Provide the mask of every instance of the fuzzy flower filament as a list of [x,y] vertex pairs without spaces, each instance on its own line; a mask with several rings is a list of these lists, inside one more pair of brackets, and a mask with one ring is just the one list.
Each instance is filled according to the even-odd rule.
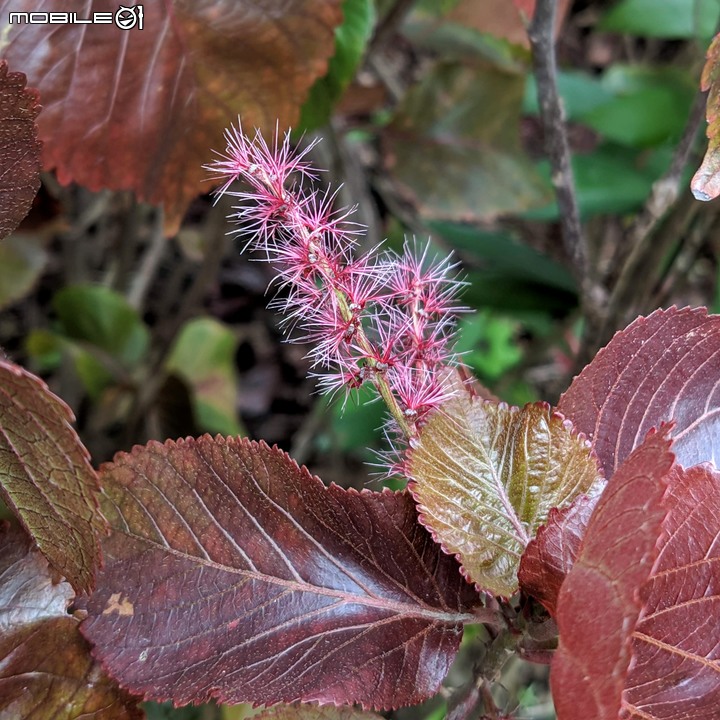
[[[217,193],[231,195],[239,201],[231,217],[239,226],[238,232],[250,237],[245,247],[259,251],[276,269],[279,288],[284,291],[271,304],[286,314],[285,324],[302,332],[298,339],[312,344],[309,357],[322,389],[327,392],[354,389],[371,382],[391,413],[393,430],[410,441],[427,413],[447,400],[454,392],[445,369],[453,363],[452,346],[455,313],[464,310],[455,303],[462,284],[454,275],[456,267],[447,257],[438,262],[428,259],[428,251],[406,241],[402,254],[385,251],[354,257],[353,250],[363,229],[349,219],[354,208],[334,209],[335,194],[305,187],[317,178],[317,173],[304,159],[312,145],[299,152],[292,150],[288,134],[268,145],[258,131],[251,140],[239,125],[226,131],[226,150],[205,168],[224,181]],[[229,189],[239,179],[249,188],[241,192]]]

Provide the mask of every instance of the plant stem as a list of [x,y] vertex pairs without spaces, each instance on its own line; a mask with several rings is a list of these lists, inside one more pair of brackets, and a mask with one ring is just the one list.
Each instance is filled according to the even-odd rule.
[[586,241],[582,230],[571,163],[563,108],[557,85],[557,71],[554,44],[554,34],[557,0],[537,0],[534,15],[527,30],[532,52],[534,73],[537,85],[538,99],[545,140],[546,152],[550,160],[552,173],[552,182],[555,189],[560,215],[563,245],[581,292],[585,295],[588,278],[588,254]]

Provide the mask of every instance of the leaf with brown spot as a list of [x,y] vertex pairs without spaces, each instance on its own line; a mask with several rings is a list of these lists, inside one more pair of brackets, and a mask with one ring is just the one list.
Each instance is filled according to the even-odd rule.
[[27,215],[40,186],[40,156],[42,145],[38,139],[38,128],[35,121],[40,111],[38,94],[36,90],[26,88],[26,76],[20,72],[8,72],[7,60],[0,60],[0,240],[8,236]]
[[[91,189],[132,189],[142,201],[164,205],[169,231],[176,230],[191,198],[211,189],[201,168],[231,122],[240,114],[246,127],[274,128],[277,121],[281,129],[297,122],[301,105],[314,80],[324,74],[334,49],[334,29],[341,21],[340,0],[269,0],[260,4],[246,0],[176,0],[144,3],[144,28],[124,31],[113,25],[4,25],[4,56],[12,63],[21,63],[32,84],[39,88],[45,107],[38,124],[44,144],[44,167],[56,169],[61,183],[77,182]],[[3,0],[0,4],[0,19],[7,24],[10,11],[58,11],[56,0]],[[86,18],[94,12],[117,12],[118,4],[109,0],[67,1],[62,8]]]
[[39,552],[31,549],[31,542],[20,528],[0,527],[0,660],[0,717],[16,720],[138,720],[144,716],[136,701],[115,685],[92,659],[89,646],[78,630],[79,621],[66,612],[74,592],[68,583],[53,584],[47,562]]
[[106,534],[106,525],[98,507],[98,482],[96,474],[89,462],[88,453],[70,424],[74,419],[72,411],[35,376],[7,361],[0,360],[0,494],[29,532],[53,567],[65,577],[76,590],[91,591],[94,586],[94,573],[101,560],[99,536]]
[[410,452],[408,466],[412,481],[410,488],[417,502],[421,520],[447,552],[456,555],[462,564],[464,573],[480,588],[502,596],[510,596],[518,589],[517,572],[522,554],[539,527],[547,520],[550,510],[567,504],[580,494],[597,492],[603,483],[586,439],[573,432],[570,423],[544,403],[530,404],[521,409],[461,396],[446,403],[421,430],[418,446]]
[[638,590],[649,577],[657,552],[657,542],[667,510],[663,503],[669,474],[674,463],[667,427],[659,432],[652,431],[641,445],[634,450],[609,481],[595,508],[582,541],[577,558],[561,588],[557,602],[557,621],[559,632],[559,646],[552,661],[551,686],[558,720],[589,718],[596,720],[618,720],[622,694],[631,657],[631,637],[641,609]]
[[100,471],[106,496],[103,506],[114,531],[104,546],[106,564],[88,604],[89,619],[81,627],[104,665],[123,686],[150,699],[186,704],[214,700],[229,704],[245,701],[261,704],[299,701],[389,708],[422,701],[436,692],[457,650],[464,623],[478,618],[480,598],[461,576],[456,561],[443,553],[418,521],[414,505],[408,493],[358,491],[325,486],[278,449],[241,439],[204,436],[195,440],[149,444],[117,457]]

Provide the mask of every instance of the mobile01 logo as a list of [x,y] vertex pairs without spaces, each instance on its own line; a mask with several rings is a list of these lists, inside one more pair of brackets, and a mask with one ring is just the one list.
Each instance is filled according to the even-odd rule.
[[115,24],[119,29],[128,30],[135,28],[142,31],[144,18],[143,11],[143,5],[127,6],[120,5],[116,12],[98,12],[88,13],[86,17],[76,12],[9,12],[9,24],[80,24],[84,25],[101,24]]

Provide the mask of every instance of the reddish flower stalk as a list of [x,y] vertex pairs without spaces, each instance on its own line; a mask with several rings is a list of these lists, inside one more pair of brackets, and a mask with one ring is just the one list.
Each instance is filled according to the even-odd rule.
[[[299,152],[291,149],[289,134],[269,146],[258,131],[250,140],[239,125],[226,131],[227,150],[205,168],[224,182],[217,192],[238,198],[237,212],[230,216],[250,238],[246,246],[261,251],[277,270],[279,283],[288,293],[271,304],[287,314],[287,322],[305,332],[300,339],[314,344],[309,354],[323,390],[333,392],[372,383],[392,414],[393,428],[410,441],[426,414],[446,401],[454,392],[443,369],[452,364],[453,315],[464,309],[456,305],[457,294],[463,283],[454,276],[456,267],[447,257],[436,262],[427,258],[427,247],[419,250],[414,243],[405,243],[402,255],[389,251],[354,257],[352,251],[363,228],[349,220],[354,209],[333,210],[335,194],[306,188],[304,183],[316,179],[317,173],[304,159],[311,146]],[[240,192],[229,189],[236,180],[244,180],[250,189]]]

